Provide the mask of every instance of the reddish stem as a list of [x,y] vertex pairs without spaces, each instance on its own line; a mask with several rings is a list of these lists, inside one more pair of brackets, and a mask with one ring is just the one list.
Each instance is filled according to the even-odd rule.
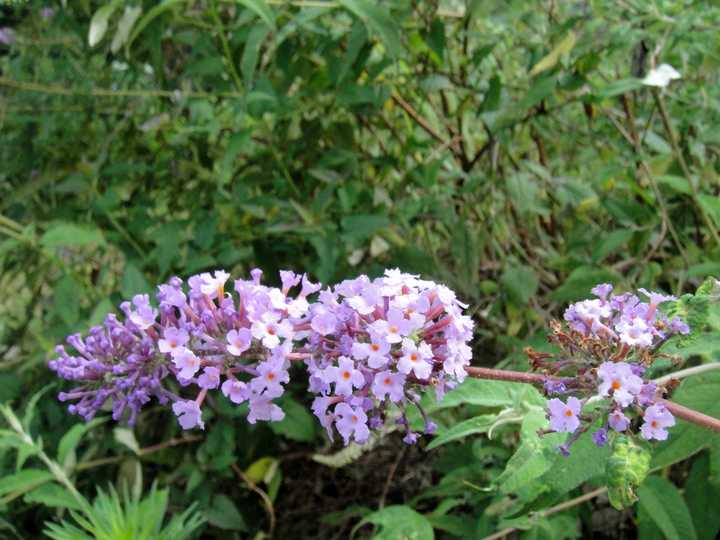
[[[562,382],[567,382],[571,378],[548,376],[537,373],[532,373],[477,367],[467,367],[466,370],[469,376],[481,379],[499,380],[533,384],[542,384],[546,381],[551,380]],[[659,399],[658,402],[665,406],[672,414],[684,420],[695,424],[710,430],[720,432],[720,419],[715,418],[665,399]]]

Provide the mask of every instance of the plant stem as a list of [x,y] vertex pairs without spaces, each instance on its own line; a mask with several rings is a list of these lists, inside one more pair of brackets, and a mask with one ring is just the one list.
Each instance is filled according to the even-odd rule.
[[720,362],[713,362],[710,363],[688,368],[657,378],[652,381],[658,384],[664,384],[674,379],[682,379],[692,375],[703,373],[709,371],[720,369]]
[[[475,378],[533,384],[544,384],[545,381],[567,382],[570,378],[557,377],[534,373],[520,372],[487,368],[475,367],[468,367],[466,370],[470,376]],[[671,413],[684,420],[695,424],[710,430],[720,432],[720,419],[715,418],[665,399],[660,399],[658,403],[662,403]],[[683,376],[687,376],[687,370],[682,370],[686,373],[677,372]]]

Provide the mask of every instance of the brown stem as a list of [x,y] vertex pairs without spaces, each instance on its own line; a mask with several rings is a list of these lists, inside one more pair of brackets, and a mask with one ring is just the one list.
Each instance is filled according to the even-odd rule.
[[[477,367],[467,367],[466,370],[471,377],[482,379],[497,380],[533,384],[542,384],[548,380],[554,380],[560,382],[567,382],[570,378],[548,376],[537,373],[532,373]],[[715,418],[665,399],[661,399],[657,401],[663,404],[669,411],[679,418],[710,430],[720,432],[720,419]]]
[[254,481],[248,477],[236,463],[232,463],[231,467],[238,477],[245,482],[248,488],[258,494],[262,501],[268,514],[269,524],[268,538],[273,538],[276,523],[275,513],[273,504],[267,493],[256,485]]
[[720,432],[720,420],[710,416],[665,399],[661,399],[657,401],[665,406],[672,414],[682,419],[710,430]]

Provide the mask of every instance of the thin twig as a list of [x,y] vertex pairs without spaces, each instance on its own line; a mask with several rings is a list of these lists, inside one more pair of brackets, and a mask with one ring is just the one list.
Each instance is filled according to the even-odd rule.
[[653,380],[658,385],[664,384],[674,379],[680,380],[689,376],[698,374],[714,370],[720,369],[720,362],[713,362],[710,363],[688,368],[668,374]]
[[405,453],[407,446],[403,445],[398,453],[396,458],[394,462],[389,469],[387,478],[384,485],[378,505],[378,509],[381,510],[384,508],[386,497],[395,474],[398,466],[402,459]]
[[232,463],[231,467],[241,480],[245,482],[249,489],[258,494],[262,500],[269,518],[269,526],[268,537],[272,539],[275,530],[276,522],[275,514],[273,504],[267,493],[256,485],[240,468],[236,463]]

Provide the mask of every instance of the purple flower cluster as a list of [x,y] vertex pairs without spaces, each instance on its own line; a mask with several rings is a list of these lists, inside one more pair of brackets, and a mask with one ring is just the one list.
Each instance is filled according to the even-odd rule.
[[[569,331],[556,323],[550,340],[558,344],[565,354],[561,361],[545,361],[551,354],[530,352],[531,360],[535,368],[541,368],[549,375],[545,383],[546,394],[574,394],[565,401],[556,397],[548,401],[548,417],[550,421],[550,431],[571,433],[570,438],[561,451],[565,453],[574,440],[599,418],[606,418],[603,427],[592,433],[593,440],[599,447],[607,444],[609,431],[629,433],[632,429],[634,418],[642,419],[638,432],[645,439],[665,440],[668,435],[667,428],[675,424],[674,416],[659,401],[664,389],[642,378],[646,368],[654,362],[654,353],[662,343],[675,334],[688,334],[689,328],[678,316],[670,320],[657,309],[660,304],[676,298],[640,289],[649,302],[642,302],[633,294],[610,295],[613,286],[603,283],[591,290],[597,298],[581,301],[569,306],[564,315]],[[602,399],[607,405],[588,415],[583,415],[582,408],[590,400]]]
[[[307,298],[321,287],[291,272],[280,272],[282,288],[267,287],[260,283],[262,271],[254,270],[250,281],[234,281],[235,296],[224,290],[230,274],[223,272],[205,273],[189,277],[186,290],[178,277],[158,287],[156,296],[158,307],[153,306],[148,295],[137,295],[120,306],[126,317],[123,323],[113,314],[107,317],[103,326],[92,328],[88,337],[70,336],[67,340],[77,354],[69,354],[63,346],[57,348],[58,358],[48,364],[62,377],[79,383],[78,387],[59,396],[61,400],[80,400],[68,408],[86,419],[91,419],[109,399],[112,404],[113,418],[118,421],[129,408],[129,421],[133,424],[140,408],[154,396],[162,403],[173,402],[172,408],[183,428],[203,427],[201,407],[209,390],[218,389],[234,403],[249,403],[249,422],[282,420],[284,413],[274,400],[282,395],[289,378],[288,368],[292,360],[301,360],[310,355],[297,352],[297,342],[308,336],[310,305]],[[196,389],[195,399],[183,399],[160,383],[169,375],[181,386]],[[290,290],[299,287],[297,295],[291,295]]]
[[[185,287],[179,277],[159,286],[154,304],[148,295],[138,295],[120,306],[125,315],[124,322],[111,313],[102,326],[93,327],[85,338],[75,334],[66,339],[73,352],[60,345],[49,365],[61,377],[78,383],[74,389],[60,394],[59,399],[76,401],[68,409],[90,420],[107,402],[111,404],[113,418],[118,420],[129,411],[129,422],[134,423],[140,408],[154,397],[164,404],[172,401],[172,409],[183,429],[204,428],[201,409],[209,391],[220,390],[233,404],[248,403],[248,421],[280,421],[285,414],[275,400],[281,396],[289,380],[291,362],[304,362],[308,370],[310,391],[317,395],[311,408],[331,436],[336,429],[346,443],[367,441],[371,430],[381,426],[391,405],[401,410],[400,422],[406,426],[406,442],[414,442],[418,436],[410,430],[405,412],[408,403],[419,404],[419,391],[432,386],[439,396],[464,379],[471,356],[472,321],[461,312],[464,307],[449,288],[391,269],[375,281],[363,276],[322,291],[315,303],[308,299],[322,287],[290,271],[280,272],[281,288],[261,285],[261,271],[253,269],[251,281],[235,280],[232,293],[225,290],[230,275],[222,271],[191,276]],[[435,428],[420,409],[426,420],[425,432]]]
[[570,305],[564,313],[564,318],[572,329],[584,335],[615,340],[627,347],[650,348],[658,345],[674,334],[687,334],[690,328],[678,316],[669,321],[657,308],[663,302],[676,300],[675,297],[639,289],[639,292],[648,297],[649,302],[641,302],[636,295],[629,293],[617,295],[610,295],[613,288],[611,284],[601,284],[592,289],[592,293],[599,298],[585,300]]
[[[309,372],[309,390],[317,395],[313,403],[314,412],[331,437],[335,428],[346,444],[352,439],[359,443],[366,442],[371,429],[383,425],[389,408],[394,405],[402,412],[398,422],[404,426],[406,443],[414,443],[418,436],[409,427],[405,413],[408,403],[418,406],[419,396],[417,391],[432,387],[439,398],[467,376],[465,369],[472,356],[468,343],[472,336],[473,322],[461,311],[465,307],[447,287],[395,270],[388,270],[383,277],[371,281],[367,276],[344,281],[332,289],[323,291],[311,309],[311,329],[310,344],[313,354],[306,362]],[[419,409],[425,418],[425,433],[432,432],[436,428]]]

